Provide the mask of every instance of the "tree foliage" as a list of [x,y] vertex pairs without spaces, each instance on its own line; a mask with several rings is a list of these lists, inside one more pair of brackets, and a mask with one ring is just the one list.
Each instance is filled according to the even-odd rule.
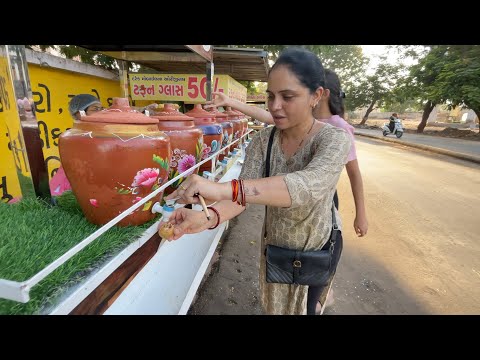
[[455,46],[448,46],[443,53],[443,57],[444,63],[437,77],[435,87],[432,91],[433,96],[439,98],[446,98],[450,107],[460,106],[463,108],[468,108],[474,110],[476,115],[480,117],[480,45],[457,45]]
[[381,61],[372,75],[366,75],[366,74],[358,79],[358,83],[352,86],[351,96],[346,98],[346,106],[351,109],[355,109],[359,108],[368,107],[368,108],[362,120],[362,124],[365,123],[368,118],[369,113],[375,109],[382,107],[389,103],[393,103],[395,95],[394,90],[400,76],[402,65],[393,65],[387,62],[385,58],[381,58]]
[[[403,82],[397,93],[403,94],[403,100],[415,99],[425,107],[421,122],[418,127],[417,132],[423,132],[429,114],[436,104],[447,104],[449,109],[459,106],[472,109],[479,117],[480,113],[480,45],[426,45],[421,53],[417,55],[419,59],[418,64],[411,66],[409,75]],[[405,48],[404,53],[408,53],[411,49]]]

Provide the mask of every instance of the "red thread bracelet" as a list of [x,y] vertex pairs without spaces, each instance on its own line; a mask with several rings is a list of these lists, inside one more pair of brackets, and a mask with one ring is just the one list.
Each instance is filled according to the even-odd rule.
[[243,190],[241,184],[242,184],[242,180],[238,180],[238,186],[239,190],[238,194],[237,201],[236,201],[238,205],[241,205],[242,201],[242,196],[243,198],[242,192]]
[[211,230],[217,228],[220,223],[220,215],[218,211],[218,210],[213,207],[207,207],[207,209],[211,210],[216,213],[217,217],[217,221],[215,225],[215,226],[209,228],[207,228]]
[[232,187],[232,202],[236,202],[238,197],[239,187],[239,185],[238,180],[234,179],[233,179],[231,183]]
[[244,184],[244,180],[242,178],[241,182],[242,198],[242,202],[241,204],[244,208],[246,205],[246,197]]

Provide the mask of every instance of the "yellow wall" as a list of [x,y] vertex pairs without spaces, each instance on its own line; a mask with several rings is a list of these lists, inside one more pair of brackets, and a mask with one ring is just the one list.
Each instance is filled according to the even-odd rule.
[[[33,64],[28,64],[29,73],[36,113],[36,118],[38,122],[43,148],[44,157],[46,161],[50,179],[60,164],[58,148],[58,138],[61,133],[72,126],[73,120],[68,111],[68,103],[73,96],[82,93],[88,93],[98,97],[104,107],[111,106],[112,98],[121,96],[119,81],[108,80],[103,78],[66,71],[54,68],[43,67]],[[14,198],[21,195],[11,151],[8,148],[8,139],[4,130],[5,126],[0,120],[0,186],[2,182],[2,176],[6,176],[8,191]],[[11,135],[15,133],[10,129]],[[16,105],[14,98],[12,103]],[[0,75],[4,73],[0,71]]]
[[17,168],[21,171],[22,165],[25,169],[23,160],[20,152],[17,157],[16,162],[10,149],[10,139],[14,134],[18,134],[19,129],[18,120],[19,116],[9,71],[6,57],[0,56],[0,199],[4,202],[8,202],[21,194],[19,181],[16,174]]

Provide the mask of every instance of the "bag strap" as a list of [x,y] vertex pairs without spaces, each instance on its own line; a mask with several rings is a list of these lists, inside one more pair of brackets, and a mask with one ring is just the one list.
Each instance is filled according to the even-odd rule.
[[276,129],[275,125],[272,129],[271,134],[270,134],[267,148],[266,163],[265,177],[269,177],[270,173],[270,158],[271,152],[274,136]]
[[[270,173],[270,160],[271,150],[273,143],[274,136],[276,129],[276,127],[274,126],[269,137],[269,141],[268,141],[266,158],[265,169],[265,177],[269,177]],[[265,220],[264,220],[266,223],[267,215],[267,206],[265,206]],[[265,227],[264,234],[264,239],[266,236],[266,225]]]
[[335,211],[335,206],[332,200],[332,209],[331,207],[332,215],[332,231],[330,239],[330,250],[332,253],[334,249],[334,245],[337,239],[338,233],[339,232],[338,225],[336,220]]

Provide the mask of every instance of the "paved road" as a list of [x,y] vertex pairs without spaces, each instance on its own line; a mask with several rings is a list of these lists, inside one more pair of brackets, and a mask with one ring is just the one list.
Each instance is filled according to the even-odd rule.
[[[339,183],[340,210],[344,226],[344,250],[333,287],[335,302],[324,314],[480,314],[480,190],[480,165],[446,156],[362,137],[357,137],[357,150],[364,182],[370,228],[366,238],[357,238],[353,231],[354,206],[348,179],[344,170]],[[258,293],[258,239],[261,229],[262,207],[252,206],[233,223],[221,249],[220,258],[200,294],[190,314],[259,314]]]
[[448,157],[358,137],[357,150],[364,181],[370,227],[366,238],[357,238],[352,229],[354,211],[348,177],[343,173],[339,184],[340,210],[344,225],[345,247],[334,285],[335,303],[326,313],[331,314],[480,314],[480,220],[480,166]]
[[[410,142],[416,144],[425,145],[469,155],[480,156],[480,141],[469,140],[436,136],[410,133],[404,133],[402,137],[398,141],[394,135],[387,135],[387,138],[401,142]],[[381,130],[365,129],[355,128],[355,133],[373,135],[383,137]]]

